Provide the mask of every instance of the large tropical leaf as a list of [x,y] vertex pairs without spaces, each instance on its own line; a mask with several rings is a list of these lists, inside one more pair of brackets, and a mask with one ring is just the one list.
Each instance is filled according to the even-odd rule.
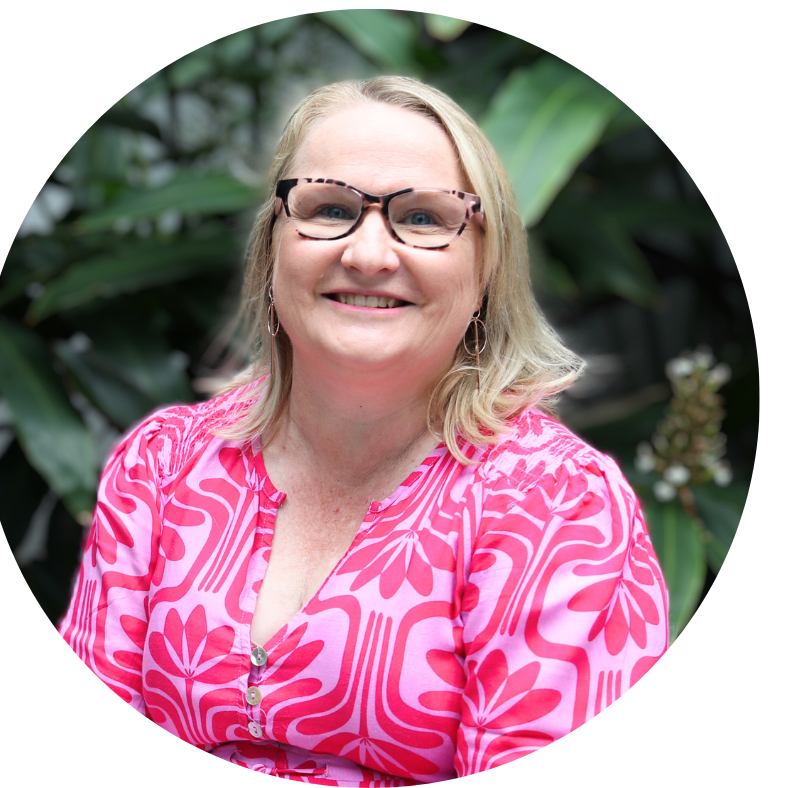
[[495,93],[481,125],[498,152],[513,183],[521,216],[525,225],[530,226],[538,222],[578,165],[598,143],[607,125],[622,106],[618,99],[582,73],[556,58],[542,56],[533,67],[516,69]]
[[656,228],[663,227],[695,233],[707,233],[714,228],[715,222],[710,210],[703,204],[678,201],[658,200],[646,195],[640,190],[629,188],[613,187],[594,197],[596,206],[602,212],[613,217],[622,228],[634,234],[644,230],[652,231]]
[[141,131],[159,140],[162,139],[161,131],[155,123],[148,118],[143,117],[137,113],[122,107],[113,107],[98,119],[97,124],[103,125],[114,126],[135,131]]
[[80,352],[80,349],[70,342],[61,340],[55,343],[54,348],[57,357],[66,367],[87,397],[119,428],[125,428],[139,420],[152,409],[153,403],[137,389],[129,386],[103,364],[104,359],[91,351]]
[[679,634],[690,619],[697,607],[703,587],[706,574],[706,558],[699,528],[678,502],[659,503],[649,496],[645,500],[649,532],[663,571],[669,592],[671,641]]
[[111,229],[120,221],[154,220],[166,212],[175,210],[183,216],[202,216],[233,213],[253,205],[260,200],[260,190],[246,185],[226,174],[220,173],[205,174],[181,171],[173,180],[156,189],[130,189],[118,197],[106,207],[86,215],[76,222],[73,229],[77,234],[97,232]]
[[214,237],[205,240],[191,239],[168,243],[148,239],[129,241],[128,246],[113,254],[102,254],[71,266],[63,274],[47,283],[41,295],[32,302],[26,319],[31,323],[35,323],[61,310],[83,305],[98,297],[110,297],[123,293],[134,293],[147,288],[181,280],[213,268],[225,266],[236,254],[226,237]]
[[376,9],[351,9],[349,10],[318,12],[316,16],[339,32],[362,53],[383,68],[404,74],[410,74],[414,68],[413,51],[416,40],[416,30],[408,17],[395,11]]
[[86,396],[120,428],[126,428],[163,403],[192,400],[193,395],[182,361],[182,354],[175,354],[161,335],[131,316],[121,314],[112,319],[98,317],[93,319],[91,327],[91,338],[78,334],[70,341],[60,341],[55,344],[55,352],[79,384]]
[[13,440],[0,457],[0,522],[9,545],[13,551],[22,543],[34,513],[48,489],[46,483],[26,459],[18,441]]
[[542,224],[544,235],[566,265],[580,290],[587,295],[614,294],[641,306],[653,307],[659,295],[658,283],[648,262],[639,248],[612,216],[599,210],[593,199],[566,191],[557,200]]
[[438,40],[448,42],[456,39],[470,26],[470,22],[455,18],[436,14],[426,13],[424,17],[425,26],[429,35]]
[[60,380],[53,370],[46,343],[34,333],[0,317],[0,389],[12,413],[17,436],[28,460],[58,494],[63,496],[72,513],[78,514],[91,507],[97,478],[97,463],[93,442],[86,426],[71,404]]
[[719,573],[736,533],[747,495],[747,487],[743,485],[736,485],[729,488],[720,488],[712,485],[708,485],[694,490],[695,501],[698,511],[711,538],[706,547],[709,563],[715,573]]
[[40,522],[46,517],[46,525],[31,539],[30,531],[16,551],[23,575],[36,599],[55,626],[63,616],[64,609],[73,587],[74,573],[82,553],[85,531],[74,519],[59,500],[52,505],[51,496],[47,495],[34,516]]

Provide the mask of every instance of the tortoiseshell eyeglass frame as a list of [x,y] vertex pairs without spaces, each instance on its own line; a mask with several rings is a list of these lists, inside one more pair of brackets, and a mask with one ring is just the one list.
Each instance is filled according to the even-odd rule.
[[[275,215],[279,215],[283,206],[287,216],[298,235],[311,240],[336,240],[349,236],[360,226],[370,205],[380,205],[388,229],[393,238],[404,245],[416,248],[432,250],[444,249],[459,237],[475,214],[484,228],[484,210],[479,196],[464,191],[433,188],[408,188],[384,195],[375,195],[367,193],[345,182],[333,179],[321,178],[294,178],[277,181]],[[435,192],[453,195],[462,200],[466,207],[465,219],[455,235],[446,243],[439,246],[422,246],[405,241],[396,234],[389,217],[389,207],[391,200],[398,196],[414,192]],[[350,229],[340,235],[329,238],[310,236],[300,231],[290,213],[287,200],[290,191],[297,185],[307,183],[331,184],[345,187],[358,194],[362,199],[362,208],[356,221]]]

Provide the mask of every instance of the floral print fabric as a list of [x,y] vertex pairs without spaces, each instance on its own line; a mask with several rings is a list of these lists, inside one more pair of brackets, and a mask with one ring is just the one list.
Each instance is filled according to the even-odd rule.
[[387,500],[372,503],[350,548],[312,600],[263,646],[268,659],[253,665],[250,625],[271,549],[277,509],[286,498],[268,479],[260,446],[221,439],[214,432],[249,404],[249,388],[194,406],[178,406],[156,413],[133,431],[111,455],[101,482],[97,508],[62,633],[78,656],[121,697],[168,731],[233,763],[297,781],[349,786],[394,786],[443,780],[488,769],[520,757],[567,734],[617,699],[657,661],[667,647],[667,593],[637,500],[612,460],[587,446],[558,422],[535,410],[522,413],[493,448],[463,447],[477,464],[461,465],[440,445]]

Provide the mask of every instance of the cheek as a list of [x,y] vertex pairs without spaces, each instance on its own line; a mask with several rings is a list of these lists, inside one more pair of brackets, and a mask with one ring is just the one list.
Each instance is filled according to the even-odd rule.
[[274,235],[275,253],[272,277],[276,297],[281,300],[286,299],[291,302],[304,288],[309,270],[308,266],[309,256],[302,253],[292,239],[279,232],[278,237]]
[[463,259],[457,262],[457,269],[454,273],[455,289],[454,300],[459,308],[468,309],[472,312],[477,311],[483,290],[481,283],[482,277],[482,267],[480,254],[469,254]]
[[280,274],[282,254],[283,236],[281,219],[274,227],[272,237],[273,261],[271,275],[271,280],[274,286],[275,290],[278,289],[278,285],[280,280]]

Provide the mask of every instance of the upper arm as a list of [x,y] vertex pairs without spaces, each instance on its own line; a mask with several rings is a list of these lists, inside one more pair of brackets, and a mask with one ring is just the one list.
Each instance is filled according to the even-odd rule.
[[162,443],[162,418],[154,416],[132,431],[110,456],[100,481],[96,509],[87,539],[69,607],[59,627],[61,633],[78,656],[119,695],[140,710],[144,711],[141,693],[141,663],[148,618],[147,599],[156,567],[161,533],[158,452]]
[[591,460],[583,464],[564,463],[527,490],[496,491],[487,517],[474,550],[464,604],[464,635],[467,681],[464,693],[456,766],[460,776],[511,761],[570,732],[615,700],[651,666],[667,647],[667,597],[662,575],[649,541],[636,497],[613,465]]

